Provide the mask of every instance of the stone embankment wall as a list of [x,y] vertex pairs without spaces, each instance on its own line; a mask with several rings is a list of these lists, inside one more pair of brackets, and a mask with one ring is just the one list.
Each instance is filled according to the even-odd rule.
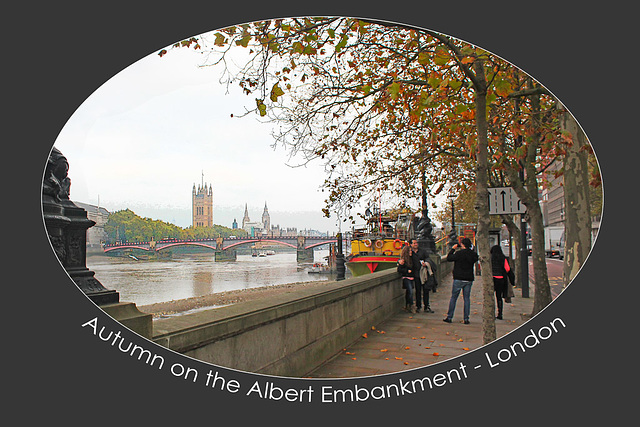
[[[366,332],[371,333],[371,327],[379,324],[398,312],[404,303],[404,293],[398,273],[393,269],[335,282],[327,282],[326,287],[311,289],[301,289],[261,300],[242,303],[155,321],[153,327],[153,341],[178,352],[213,364],[245,371],[272,375],[301,377],[331,358]],[[448,273],[438,268],[441,279]]]

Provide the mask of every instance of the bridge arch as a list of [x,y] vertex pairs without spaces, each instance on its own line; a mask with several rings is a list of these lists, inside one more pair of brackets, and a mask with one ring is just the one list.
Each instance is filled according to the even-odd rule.
[[195,246],[204,247],[215,251],[217,247],[206,244],[197,242],[177,242],[175,243],[171,243],[158,248],[157,251],[161,251],[168,248],[178,246]]
[[333,243],[337,243],[337,240],[334,239],[334,240],[323,241],[306,246],[305,249],[309,249],[324,245]]
[[250,240],[245,240],[237,242],[235,242],[227,246],[222,247],[224,250],[243,245],[260,242],[261,243],[272,243],[281,245],[294,248],[298,247],[294,244],[292,244],[287,242],[283,242],[278,240],[260,239],[254,239]]
[[137,249],[147,251],[151,251],[151,249],[145,247],[132,244],[130,245],[125,245],[109,247],[105,247],[104,250],[105,253],[117,250],[128,249]]

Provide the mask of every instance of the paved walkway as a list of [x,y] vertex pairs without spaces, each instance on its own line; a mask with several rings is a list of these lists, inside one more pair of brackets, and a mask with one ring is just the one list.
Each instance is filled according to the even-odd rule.
[[[309,374],[309,378],[344,378],[377,375],[402,371],[428,365],[457,356],[466,352],[482,346],[482,286],[479,276],[472,287],[470,324],[462,324],[463,297],[461,293],[457,303],[453,324],[445,323],[442,319],[446,317],[451,292],[452,278],[450,274],[440,285],[437,292],[430,295],[430,303],[434,313],[419,313],[413,314],[401,311],[390,319],[363,332],[363,336],[339,354]],[[534,289],[530,282],[529,298],[521,298],[521,288],[514,289],[515,295],[511,303],[504,303],[503,321],[496,319],[496,330],[498,338],[526,322],[528,315],[532,312]]]

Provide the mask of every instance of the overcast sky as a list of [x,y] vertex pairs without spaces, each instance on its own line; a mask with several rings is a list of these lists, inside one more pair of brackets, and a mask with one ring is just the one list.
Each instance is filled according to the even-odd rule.
[[322,231],[337,230],[336,218],[325,219],[321,212],[325,195],[319,189],[325,177],[320,163],[302,169],[285,166],[288,157],[283,148],[272,150],[271,125],[259,122],[256,115],[239,118],[255,97],[242,95],[237,85],[231,88],[233,93],[225,95],[226,88],[218,83],[219,69],[198,67],[203,58],[191,50],[178,49],[160,58],[155,51],[118,73],[92,94],[71,117],[54,144],[70,162],[71,200],[102,206],[111,211],[129,208],[141,216],[167,221],[184,228],[191,225],[191,188],[204,182],[212,185],[214,196],[214,223],[230,227],[234,217],[241,224],[246,202],[252,222],[259,221],[266,201],[270,212],[272,224],[284,227],[310,228]]

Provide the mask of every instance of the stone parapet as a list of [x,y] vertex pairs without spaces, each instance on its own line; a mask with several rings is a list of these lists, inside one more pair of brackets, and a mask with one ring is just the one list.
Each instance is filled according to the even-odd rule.
[[302,289],[257,301],[242,303],[154,321],[152,338],[154,342],[191,357],[218,365],[245,371],[283,376],[303,376],[335,355],[377,324],[395,314],[405,302],[399,274],[394,270],[385,270],[380,272],[335,282],[327,282],[326,287],[318,289]]

